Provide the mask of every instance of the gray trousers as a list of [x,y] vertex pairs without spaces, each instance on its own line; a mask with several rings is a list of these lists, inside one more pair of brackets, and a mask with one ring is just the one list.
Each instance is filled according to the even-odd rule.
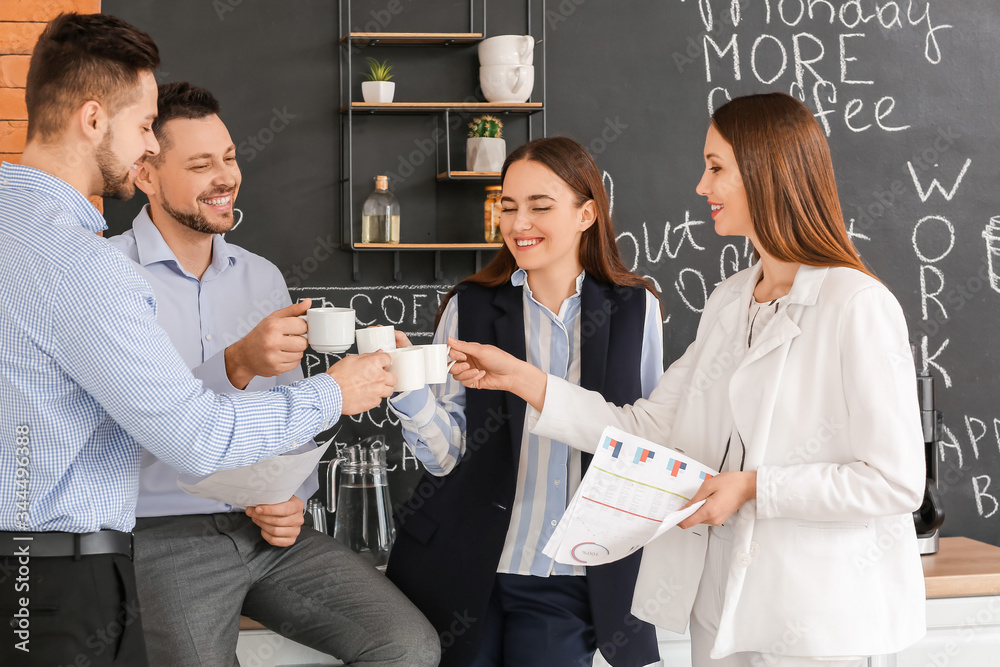
[[135,568],[144,632],[151,666],[160,667],[225,667],[239,664],[235,656],[241,612],[283,636],[337,658],[349,665],[415,667],[438,665],[440,649],[438,636],[420,612],[377,570],[329,536],[304,526],[294,546],[274,547],[261,538],[260,529],[244,513],[231,513],[138,519],[135,530]]

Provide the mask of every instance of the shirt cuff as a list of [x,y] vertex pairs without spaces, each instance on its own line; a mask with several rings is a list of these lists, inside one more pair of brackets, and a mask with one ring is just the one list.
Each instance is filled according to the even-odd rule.
[[342,415],[343,398],[341,389],[335,379],[329,374],[324,372],[294,384],[297,386],[305,386],[313,393],[323,416],[323,423],[319,431],[329,430],[339,420]]
[[426,394],[429,390],[425,387],[422,389],[401,392],[389,399],[389,404],[397,415],[404,419],[411,421],[428,402]]
[[540,436],[558,440],[563,430],[561,426],[562,420],[555,416],[559,411],[555,404],[557,400],[556,394],[558,393],[557,385],[566,381],[549,373],[547,379],[544,399],[543,410],[539,411],[529,404],[527,410],[527,426],[530,433]]
[[782,483],[782,474],[781,469],[773,466],[762,466],[757,468],[756,487],[756,514],[759,519],[778,518],[777,497],[779,487]]

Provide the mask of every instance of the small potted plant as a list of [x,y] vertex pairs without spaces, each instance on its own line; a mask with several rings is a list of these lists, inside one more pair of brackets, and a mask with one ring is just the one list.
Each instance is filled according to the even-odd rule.
[[381,61],[371,58],[367,58],[369,65],[369,72],[365,74],[367,81],[362,82],[362,93],[365,103],[392,103],[395,83],[391,81],[392,76],[391,72],[392,66],[386,61]]
[[502,137],[502,122],[497,118],[490,115],[485,115],[474,119],[469,125],[470,132],[468,136],[466,153],[467,163],[467,170],[475,172],[499,172],[506,157],[506,151],[505,142]]

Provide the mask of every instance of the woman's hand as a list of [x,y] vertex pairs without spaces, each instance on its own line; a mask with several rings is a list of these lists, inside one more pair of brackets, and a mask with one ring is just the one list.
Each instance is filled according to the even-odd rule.
[[467,388],[509,391],[515,379],[519,366],[525,363],[494,346],[459,341],[450,337],[448,343],[451,347],[450,357],[457,362],[452,365],[450,373]]
[[706,500],[705,504],[697,511],[678,525],[684,529],[700,524],[721,525],[748,501],[756,498],[756,471],[748,472],[726,472],[718,474],[703,482],[697,493],[684,507],[687,507],[702,500]]
[[543,371],[494,346],[460,341],[449,337],[448,342],[451,348],[450,356],[455,362],[451,368],[450,373],[467,388],[508,391],[520,397],[540,411],[543,407],[547,376]]

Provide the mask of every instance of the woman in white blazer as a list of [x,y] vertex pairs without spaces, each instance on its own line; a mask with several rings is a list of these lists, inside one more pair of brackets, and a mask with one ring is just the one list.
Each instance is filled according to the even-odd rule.
[[681,633],[690,621],[694,667],[761,665],[861,665],[867,656],[896,652],[917,641],[925,632],[923,579],[911,513],[921,504],[926,475],[914,369],[903,313],[895,297],[865,268],[846,234],[826,139],[808,108],[789,96],[778,93],[737,98],[715,112],[705,145],[706,170],[696,190],[710,202],[717,234],[748,236],[761,261],[723,282],[708,299],[694,343],[665,373],[650,398],[622,408],[489,347],[453,341],[454,375],[469,387],[509,390],[534,407],[530,428],[593,452],[606,424],[669,446],[720,469],[720,474],[705,482],[692,502],[706,499],[706,504],[680,526],[646,547],[632,605],[635,616]]

